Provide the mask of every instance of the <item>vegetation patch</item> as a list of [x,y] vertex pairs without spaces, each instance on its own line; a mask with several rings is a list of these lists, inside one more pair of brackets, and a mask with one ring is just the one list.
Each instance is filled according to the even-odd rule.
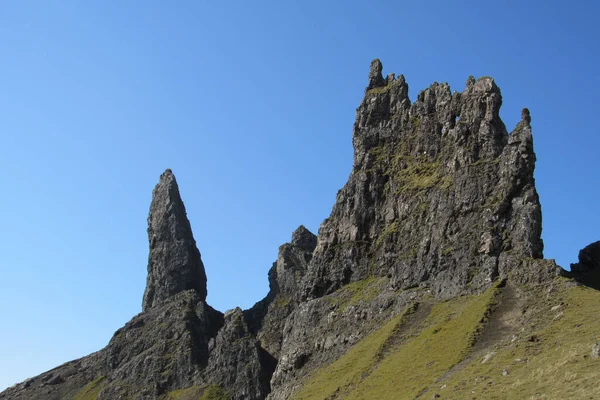
[[[408,191],[417,192],[436,187],[446,190],[451,189],[453,182],[451,176],[444,174],[441,159],[441,154],[432,161],[425,155],[416,156],[411,154],[404,144],[398,149],[394,149],[392,145],[381,145],[369,149],[369,153],[373,164],[366,171],[381,173],[391,179],[386,185],[386,192],[393,187],[395,195]],[[416,119],[413,124],[417,123]]]
[[338,290],[328,297],[328,300],[343,310],[351,306],[357,305],[360,301],[369,302],[374,299],[379,292],[379,288],[381,283],[385,278],[382,277],[378,278],[371,276],[365,279],[349,283]]
[[[292,398],[298,400],[320,400],[328,398],[345,399],[413,399],[418,396],[442,375],[465,358],[473,345],[490,310],[494,303],[498,289],[494,287],[477,296],[465,296],[435,305],[421,327],[414,327],[406,341],[395,348],[386,349],[394,335],[398,333],[406,314],[396,317],[349,349],[347,353],[332,364],[316,370],[300,390]],[[415,310],[408,308],[408,312]]]
[[410,119],[410,121],[412,125],[413,130],[415,131],[419,129],[421,124],[421,116],[417,114],[418,115],[413,115]]
[[483,165],[496,165],[500,163],[500,158],[498,157],[499,158],[489,159],[480,159],[475,162],[470,165],[474,167],[475,167]]
[[385,93],[389,92],[392,88],[399,85],[399,80],[395,80],[386,85],[373,88],[367,91],[366,95],[376,95]]
[[376,249],[380,248],[383,244],[391,235],[396,234],[399,230],[399,222],[398,220],[394,220],[389,224],[377,238],[374,244]]
[[441,163],[439,159],[430,163],[425,156],[414,157],[404,156],[397,156],[393,159],[392,166],[392,175],[397,185],[396,194],[406,191],[418,191],[442,185],[442,178]]
[[352,399],[374,398],[379,400],[404,398],[413,399],[419,395],[441,375],[460,362],[469,352],[493,303],[497,290],[495,287],[478,296],[465,296],[435,305],[424,323],[424,328],[418,335],[384,358],[378,366],[345,398]]
[[224,389],[216,385],[202,386],[194,386],[186,389],[182,389],[170,392],[168,394],[166,398],[168,400],[229,400],[229,395]]
[[283,294],[279,294],[276,299],[274,303],[275,307],[280,308],[285,308],[290,304],[291,300],[291,298],[287,295]]
[[341,399],[360,381],[363,374],[375,366],[378,361],[378,356],[383,349],[386,343],[401,323],[403,314],[392,319],[377,330],[366,337],[348,350],[346,354],[330,365],[322,367],[314,371],[307,382],[290,398],[296,400],[319,400],[332,398],[337,395]]
[[105,382],[105,378],[102,376],[100,376],[91,382],[82,389],[74,396],[73,400],[96,400],[100,392],[104,388]]
[[[569,287],[567,279],[559,278],[555,285],[555,293],[548,300],[547,291],[539,288],[531,292],[527,299],[528,308],[538,310],[529,319],[530,324],[523,326],[524,330],[519,336],[494,349],[494,355],[483,364],[481,358],[475,358],[466,366],[448,379],[437,383],[430,390],[435,390],[444,398],[479,398],[504,400],[537,398],[542,399],[592,399],[600,398],[600,387],[597,382],[600,368],[600,359],[595,359],[590,356],[592,345],[600,340],[600,320],[597,316],[600,302],[600,292],[583,286]],[[447,385],[443,392],[439,389],[442,385]]]

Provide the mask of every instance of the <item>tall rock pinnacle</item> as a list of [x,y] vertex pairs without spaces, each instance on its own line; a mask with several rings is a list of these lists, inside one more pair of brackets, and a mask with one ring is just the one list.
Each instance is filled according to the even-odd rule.
[[543,248],[541,237],[541,209],[533,175],[535,164],[529,110],[523,109],[522,120],[510,135],[499,115],[502,99],[500,89],[491,77],[469,78],[463,92],[452,91],[447,83],[435,83],[419,93],[414,103],[408,97],[408,86],[403,76],[383,78],[381,61],[376,59],[371,62],[364,99],[358,107],[353,135],[354,163],[348,182],[339,193],[331,214],[320,226],[317,245],[303,279],[303,297],[316,298],[333,292],[345,284],[372,276],[389,276],[397,288],[405,289],[427,284],[438,297],[451,297],[474,288],[485,288],[498,277],[524,281],[541,279],[545,272],[522,264],[524,259],[541,259]]
[[149,254],[147,283],[143,299],[143,311],[148,310],[158,303],[184,290],[195,289],[203,301],[207,295],[205,270],[191,230],[190,222],[187,218],[185,207],[181,198],[176,180],[171,170],[167,169],[160,177],[159,182],[154,189],[148,219],[148,235],[150,250]]

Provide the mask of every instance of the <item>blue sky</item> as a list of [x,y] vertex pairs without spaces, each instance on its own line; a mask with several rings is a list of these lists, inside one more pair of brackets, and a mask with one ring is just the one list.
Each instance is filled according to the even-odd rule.
[[0,163],[3,191],[0,201],[0,316],[0,389],[106,346],[113,332],[141,310],[147,258],[146,218],[153,188],[164,168],[174,169],[208,274],[209,303],[221,311],[238,306],[247,308],[267,294],[267,271],[277,255],[277,249],[301,223],[316,233],[349,174],[352,162],[351,134],[355,111],[362,97],[371,59],[381,58],[385,73],[405,74],[412,98],[435,81],[448,83],[461,92],[468,76],[494,76],[503,93],[504,105],[501,113],[509,130],[519,121],[522,107],[530,107],[537,157],[536,179],[543,207],[545,255],[565,266],[576,260],[579,249],[599,238],[600,215],[597,211],[600,134],[597,120],[600,79],[597,50],[600,35],[598,6],[590,2],[533,1],[529,2],[431,1],[394,2],[390,1],[217,2],[185,1],[96,1],[0,1]]

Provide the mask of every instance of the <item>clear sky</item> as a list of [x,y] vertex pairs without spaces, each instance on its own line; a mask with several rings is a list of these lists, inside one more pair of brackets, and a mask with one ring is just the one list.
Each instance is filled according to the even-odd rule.
[[337,190],[345,183],[352,165],[351,134],[356,108],[362,98],[371,59],[381,58],[385,73],[405,74],[412,98],[436,80],[462,92],[468,76],[494,76],[504,95],[503,117],[509,131],[518,123],[522,107],[531,108],[537,164],[536,177],[543,208],[545,255],[565,266],[576,260],[579,249],[600,238],[600,214],[597,209],[600,136],[598,120],[600,12],[595,2],[522,1],[228,1],[0,1],[0,167],[3,187],[0,202],[0,389],[103,347],[116,330],[141,310],[147,259],[146,219],[152,190],[164,168],[174,169],[208,276],[208,303],[222,311],[238,306],[248,308],[268,293],[267,271],[276,258],[278,246],[289,240],[293,230],[302,223],[315,233],[332,208]]

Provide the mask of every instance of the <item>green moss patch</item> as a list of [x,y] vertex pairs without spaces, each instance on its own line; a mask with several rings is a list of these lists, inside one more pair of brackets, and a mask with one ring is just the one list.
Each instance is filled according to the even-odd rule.
[[105,378],[102,376],[100,376],[91,382],[82,389],[74,396],[73,400],[96,400],[100,392],[104,388],[105,382]]
[[229,400],[229,395],[224,389],[216,385],[202,386],[194,386],[186,389],[182,389],[170,392],[168,394],[166,398],[168,400]]
[[349,307],[357,304],[362,301],[365,302],[369,302],[374,299],[379,292],[381,284],[385,278],[381,277],[377,278],[371,276],[365,279],[349,283],[338,290],[328,297],[328,300],[340,308],[342,311]]
[[435,160],[431,160],[425,155],[416,156],[411,154],[405,146],[398,149],[390,145],[382,145],[369,149],[372,165],[367,171],[379,173],[389,177],[390,180],[386,186],[388,192],[391,187],[396,195],[406,191],[417,192],[436,187],[445,190],[450,189],[453,185],[453,181],[451,176],[444,174],[440,154]]
[[399,80],[395,80],[384,86],[373,88],[367,91],[366,95],[376,95],[385,93],[389,92],[392,88],[399,85]]

